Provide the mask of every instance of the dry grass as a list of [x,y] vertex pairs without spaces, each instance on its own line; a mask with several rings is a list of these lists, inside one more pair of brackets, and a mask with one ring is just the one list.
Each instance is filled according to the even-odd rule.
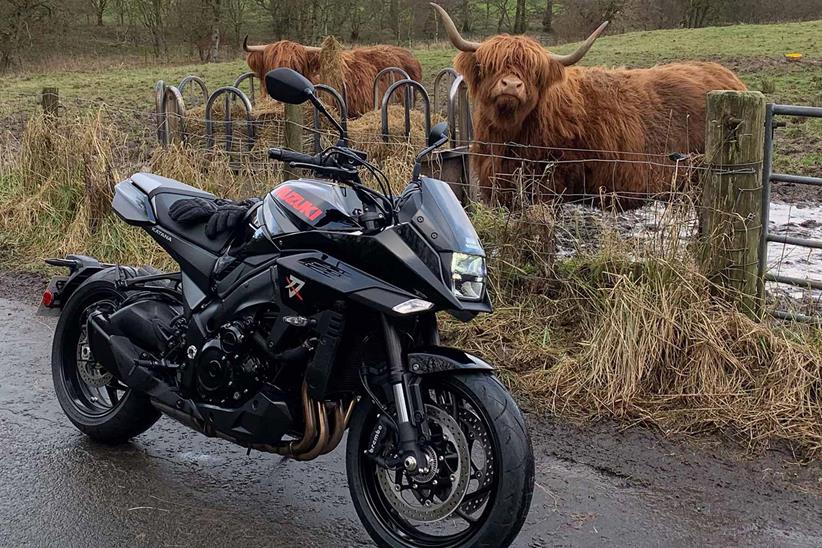
[[344,88],[344,76],[345,66],[342,53],[344,49],[341,43],[334,36],[330,35],[322,41],[319,57],[319,67],[318,81],[322,82],[343,93]]
[[[786,440],[804,456],[815,457],[822,451],[822,341],[818,332],[803,332],[752,321],[711,296],[710,283],[698,272],[682,242],[670,234],[678,232],[676,206],[671,206],[669,229],[644,243],[605,233],[596,249],[582,246],[571,257],[557,258],[557,233],[569,230],[556,207],[541,205],[516,214],[475,204],[470,212],[488,252],[496,312],[469,323],[442,322],[447,341],[479,354],[500,366],[502,378],[535,407],[580,420],[607,417],[656,425],[668,432],[722,432],[752,447],[763,447],[775,440]],[[175,146],[160,150],[133,150],[124,134],[108,123],[104,111],[75,119],[64,117],[57,121],[37,117],[30,120],[15,157],[4,157],[0,178],[0,245],[4,257],[32,267],[44,257],[84,251],[110,261],[172,267],[168,259],[149,238],[113,218],[107,208],[114,183],[142,166],[231,198],[263,194],[281,175],[272,164],[265,169],[252,158]],[[351,126],[353,143],[376,157],[399,189],[407,178],[410,154],[422,144],[421,121],[416,120],[411,143],[404,139],[387,145],[372,137],[375,120],[366,118]],[[392,111],[392,127],[400,127],[402,116]]]
[[579,354],[560,363],[544,384],[552,409],[584,417],[611,416],[652,422],[667,430],[693,432],[718,429],[757,447],[774,438],[789,440],[812,454],[822,451],[822,352],[804,343],[801,336],[758,323],[711,297],[710,284],[691,264],[660,262],[648,264],[641,275],[613,273],[603,287],[572,286],[568,289],[579,294],[579,300],[590,310],[581,323],[583,336]]
[[[544,206],[515,217],[484,208],[476,210],[473,217],[490,252],[491,282],[496,298],[496,312],[465,326],[452,321],[445,324],[448,341],[473,350],[503,366],[505,381],[527,396],[532,405],[566,417],[587,420],[609,417],[624,421],[650,423],[670,433],[720,432],[755,450],[777,440],[788,442],[802,457],[813,458],[822,454],[822,348],[817,330],[792,330],[767,322],[755,322],[712,295],[712,287],[682,247],[654,242],[638,243],[621,241],[612,233],[596,252],[580,251],[574,258],[550,263],[551,249],[538,246],[544,239],[535,234],[530,221],[551,213]],[[553,223],[543,223],[547,234]]]

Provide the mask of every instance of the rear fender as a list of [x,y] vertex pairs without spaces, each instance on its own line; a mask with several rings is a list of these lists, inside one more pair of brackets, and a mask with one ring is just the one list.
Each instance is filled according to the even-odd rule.
[[[47,309],[62,309],[77,289],[86,282],[98,280],[106,280],[119,287],[119,282],[141,276],[146,276],[157,273],[147,267],[141,268],[103,263],[94,258],[80,255],[70,255],[63,259],[46,259],[45,262],[53,266],[61,266],[69,269],[69,275],[52,278],[43,296],[42,306]],[[121,289],[125,289],[124,285]]]
[[53,258],[44,261],[51,266],[65,267],[69,269],[69,275],[56,277],[51,279],[44,294],[42,303],[44,307],[60,309],[68,300],[73,292],[84,282],[95,274],[114,266],[110,264],[102,263],[95,258],[81,255],[69,255],[63,259]]

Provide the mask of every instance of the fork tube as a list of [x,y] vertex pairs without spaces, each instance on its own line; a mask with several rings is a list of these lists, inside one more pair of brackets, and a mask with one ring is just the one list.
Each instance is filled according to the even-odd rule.
[[400,454],[403,458],[403,463],[406,471],[413,472],[426,465],[425,455],[421,450],[418,443],[417,431],[410,421],[410,413],[414,412],[409,407],[403,379],[402,347],[399,336],[395,328],[386,316],[382,314],[382,320],[389,370],[389,377],[397,413],[397,422]]

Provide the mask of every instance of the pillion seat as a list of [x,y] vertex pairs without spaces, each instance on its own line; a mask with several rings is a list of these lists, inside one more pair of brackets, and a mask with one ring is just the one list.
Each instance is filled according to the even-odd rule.
[[169,214],[169,208],[178,200],[197,198],[214,200],[218,198],[210,193],[175,180],[149,173],[138,173],[131,177],[132,183],[148,195],[153,207],[156,217],[157,224],[172,235],[180,237],[215,254],[219,254],[227,244],[231,236],[231,232],[224,232],[210,239],[205,232],[205,223],[185,224],[174,221]]

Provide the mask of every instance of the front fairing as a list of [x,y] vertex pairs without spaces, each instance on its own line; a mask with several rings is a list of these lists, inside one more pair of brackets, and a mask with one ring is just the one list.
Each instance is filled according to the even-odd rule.
[[399,221],[406,224],[424,240],[428,247],[437,253],[443,274],[442,278],[447,290],[458,305],[448,310],[459,317],[470,316],[480,312],[488,312],[492,310],[487,289],[487,279],[480,298],[473,300],[454,297],[454,278],[451,271],[452,259],[455,253],[485,258],[485,254],[475,230],[463,207],[449,185],[442,181],[427,177],[421,177],[417,183],[411,183],[401,198],[399,216]]
[[[272,243],[284,254],[313,250],[320,251],[435,304],[435,310],[449,311],[460,319],[468,319],[478,313],[492,311],[486,289],[481,298],[475,301],[460,300],[454,295],[452,276],[450,271],[452,255],[456,252],[485,257],[475,231],[458,200],[446,183],[425,178],[419,186],[419,190],[404,195],[398,223],[376,232],[366,232],[354,226],[302,226],[292,213],[279,204],[270,208],[262,207],[258,222],[267,229]],[[309,187],[299,189],[300,194],[315,203],[325,202],[338,204],[339,212],[348,212],[352,206],[339,200],[321,200],[313,194],[316,182],[312,181]]]

